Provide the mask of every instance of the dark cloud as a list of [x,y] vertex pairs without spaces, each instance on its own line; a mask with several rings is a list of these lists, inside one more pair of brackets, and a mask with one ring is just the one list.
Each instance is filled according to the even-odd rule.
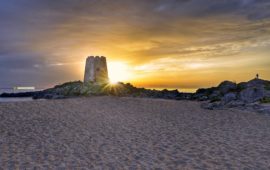
[[62,83],[68,80],[73,80],[75,76],[79,80],[80,78],[75,71],[74,73],[72,67],[78,67],[77,63],[73,64],[64,65],[57,63],[51,63],[45,60],[45,57],[37,56],[8,55],[6,56],[0,55],[0,87],[29,86],[35,86],[38,88],[43,88],[50,87],[56,84]]
[[36,57],[29,57],[18,55],[15,56],[11,55],[1,55],[0,58],[0,67],[3,69],[29,69],[33,68],[35,64],[38,64],[42,62],[41,59],[35,56]]

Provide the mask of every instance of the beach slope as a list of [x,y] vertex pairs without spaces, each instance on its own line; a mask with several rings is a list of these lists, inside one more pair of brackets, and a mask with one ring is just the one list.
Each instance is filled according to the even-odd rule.
[[91,97],[89,98],[78,98],[58,100],[41,100],[26,102],[0,103],[0,164],[2,169],[31,169],[35,168],[50,169],[79,169],[83,168],[92,169],[152,169],[156,168],[167,169],[270,169],[270,115],[230,109],[224,110],[205,110],[200,108],[200,103],[192,101],[179,101],[156,99],[105,97]]

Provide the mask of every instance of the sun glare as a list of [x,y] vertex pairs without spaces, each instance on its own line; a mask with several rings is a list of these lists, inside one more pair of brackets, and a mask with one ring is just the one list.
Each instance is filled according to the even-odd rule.
[[123,82],[128,81],[131,77],[131,75],[128,65],[122,62],[109,62],[108,65],[109,77],[111,85],[112,84],[114,84],[118,82]]

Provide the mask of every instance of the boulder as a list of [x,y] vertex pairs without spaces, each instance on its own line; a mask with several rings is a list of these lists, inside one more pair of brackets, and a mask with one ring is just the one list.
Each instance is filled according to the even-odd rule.
[[238,84],[237,85],[237,92],[239,92],[247,88],[247,82],[242,82]]
[[221,100],[222,95],[221,95],[220,91],[216,90],[214,91],[213,92],[213,93],[209,95],[210,102],[222,101]]
[[222,101],[225,105],[226,104],[232,101],[237,99],[237,97],[236,93],[234,93],[230,92],[230,93],[225,94],[223,98],[222,97]]
[[[201,107],[203,108],[212,110],[212,109],[235,108],[247,110],[254,111],[262,113],[270,113],[270,81],[260,79],[256,78],[249,81],[248,82],[244,82],[237,84],[233,82],[227,81],[220,83],[218,87],[214,87],[207,89],[200,89],[193,95],[193,99],[200,100],[210,100],[207,102],[202,104]],[[268,106],[263,106],[264,104],[268,104]]]
[[199,88],[196,92],[196,94],[200,95],[204,95],[208,96],[212,94],[213,93],[218,90],[216,87],[212,87],[210,88]]
[[237,88],[237,84],[233,82],[229,81],[223,81],[223,82],[219,84],[218,88],[222,95],[223,93],[223,95],[229,92],[235,91]]
[[237,100],[233,100],[229,102],[226,104],[226,107],[231,108],[236,108],[234,107],[241,108],[245,107],[245,103],[243,101]]
[[240,99],[245,102],[248,103],[252,103],[260,100],[263,99],[264,95],[264,91],[263,87],[262,87],[256,86],[258,87],[249,87],[245,89],[240,92]]
[[269,83],[270,85],[269,81],[264,80],[260,79],[255,79],[248,81],[245,86],[247,87],[241,91],[240,92],[240,99],[245,102],[247,103],[251,103],[256,102],[261,100],[265,97],[270,97],[270,91],[268,89]]
[[269,85],[270,83],[269,81],[261,79],[255,79],[257,78],[253,79],[247,82],[247,86],[249,87],[258,86],[260,85],[261,86]]

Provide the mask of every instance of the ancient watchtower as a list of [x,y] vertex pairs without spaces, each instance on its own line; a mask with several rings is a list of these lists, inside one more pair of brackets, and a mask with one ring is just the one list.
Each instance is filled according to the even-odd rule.
[[96,57],[92,56],[91,56],[87,58],[86,63],[85,69],[84,82],[86,83],[90,81],[96,83],[107,83],[109,79],[108,78],[108,74],[106,58],[102,56],[101,57],[97,56]]

